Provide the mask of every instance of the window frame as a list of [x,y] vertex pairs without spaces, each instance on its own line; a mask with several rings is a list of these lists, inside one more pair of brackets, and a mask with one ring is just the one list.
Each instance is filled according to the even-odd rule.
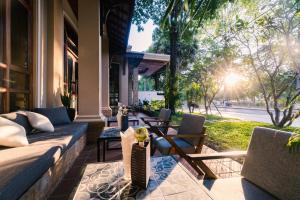
[[[4,4],[4,34],[4,62],[0,62],[0,67],[5,70],[5,82],[4,87],[0,87],[0,91],[4,96],[4,101],[2,106],[1,104],[0,112],[2,108],[4,113],[10,112],[10,97],[11,93],[19,93],[24,94],[29,96],[28,103],[28,109],[31,109],[33,105],[33,75],[32,77],[33,69],[33,37],[32,39],[33,31],[33,27],[32,6],[30,2],[26,0],[15,0],[24,6],[28,13],[28,68],[26,69],[12,64],[12,52],[11,41],[12,43],[11,36],[12,31],[11,24],[11,15],[12,9],[11,11],[12,0],[2,0]],[[15,89],[11,88],[9,83],[10,77],[10,71],[20,72],[24,74],[29,76],[29,89]]]

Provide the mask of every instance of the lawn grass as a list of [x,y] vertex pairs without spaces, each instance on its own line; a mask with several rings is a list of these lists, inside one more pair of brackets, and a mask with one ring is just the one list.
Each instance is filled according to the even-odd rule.
[[[206,115],[206,120],[205,125],[207,128],[207,132],[208,137],[206,141],[207,145],[219,151],[226,150],[246,150],[252,133],[253,129],[258,126],[279,129],[268,123],[257,122],[251,121],[242,121],[237,119],[227,118],[222,117],[215,115]],[[172,117],[172,124],[179,124],[182,118],[182,113],[178,113]],[[300,128],[287,127],[280,130],[290,131],[292,132],[300,130]],[[198,114],[200,113],[195,113]]]

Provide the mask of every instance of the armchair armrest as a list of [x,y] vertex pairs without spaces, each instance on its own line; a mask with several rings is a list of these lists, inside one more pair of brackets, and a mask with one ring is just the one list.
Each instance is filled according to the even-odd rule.
[[188,154],[188,158],[189,157],[193,160],[208,160],[215,159],[232,158],[243,158],[247,156],[247,151],[231,151],[229,152],[223,152],[207,154]]
[[146,119],[147,121],[152,122],[164,122],[165,123],[170,121],[166,121],[158,119],[148,119],[150,120]]

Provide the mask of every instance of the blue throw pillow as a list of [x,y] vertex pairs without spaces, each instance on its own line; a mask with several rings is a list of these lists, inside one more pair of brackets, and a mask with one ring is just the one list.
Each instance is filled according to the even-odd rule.
[[47,117],[51,122],[54,126],[59,125],[67,124],[71,123],[71,122],[66,109],[65,107],[57,107],[53,108],[36,108],[32,111],[41,114]]

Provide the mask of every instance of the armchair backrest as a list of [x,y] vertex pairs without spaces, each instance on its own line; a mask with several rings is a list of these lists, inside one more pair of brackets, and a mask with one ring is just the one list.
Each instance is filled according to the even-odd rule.
[[163,121],[168,121],[170,118],[171,114],[171,110],[169,109],[162,108],[160,111],[159,116],[158,118]]
[[[205,120],[205,118],[204,116],[188,114],[183,114],[183,117],[178,130],[178,134],[200,134],[198,135],[203,134],[203,128]],[[185,139],[185,140],[194,145],[198,145],[199,142],[200,136],[199,139]]]
[[299,190],[300,186],[300,153],[290,153],[288,148],[286,145],[291,135],[291,133],[265,128],[258,127],[254,129],[248,149],[247,155],[241,173],[246,179],[280,199],[300,199],[300,194]]

